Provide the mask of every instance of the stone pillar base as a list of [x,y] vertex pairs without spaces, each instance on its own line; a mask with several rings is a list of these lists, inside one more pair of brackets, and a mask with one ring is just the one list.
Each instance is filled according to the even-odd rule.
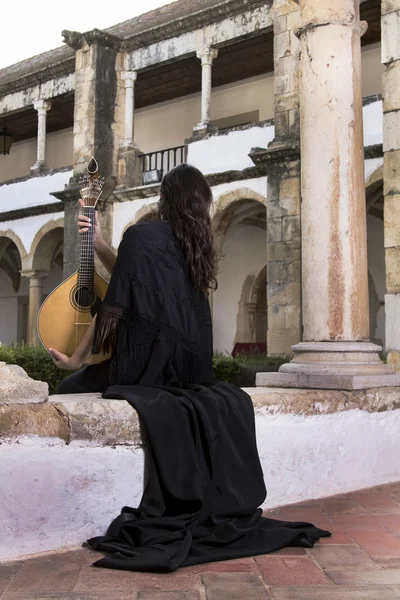
[[50,171],[50,169],[47,164],[43,163],[36,163],[31,167],[30,172],[32,177],[38,177],[47,175]]
[[211,134],[215,134],[218,130],[218,128],[211,122],[201,122],[193,128],[193,135],[196,137],[201,137],[205,135]]
[[279,373],[258,373],[256,382],[257,386],[326,389],[345,389],[349,390],[381,387],[400,386],[400,374],[395,374],[393,366],[385,364],[379,359],[380,346],[367,342],[302,342],[292,347],[294,355],[293,361],[280,367]]

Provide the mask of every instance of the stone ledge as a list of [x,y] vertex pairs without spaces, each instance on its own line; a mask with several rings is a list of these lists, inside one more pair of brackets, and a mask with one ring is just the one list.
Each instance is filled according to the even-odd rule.
[[[4,404],[0,406],[0,443],[26,436],[37,436],[41,438],[58,438],[66,444],[101,446],[133,446],[138,448],[145,445],[144,433],[141,429],[137,413],[125,401],[103,399],[100,394],[75,394],[77,395],[51,396],[48,402],[20,404]],[[266,388],[260,387],[244,389],[251,395],[256,412],[268,415],[288,415],[307,416],[324,415],[354,410],[362,410],[370,413],[391,411],[400,408],[400,388],[380,388],[369,390],[345,391],[336,391]]]
[[400,408],[400,388],[396,387],[375,388],[367,390],[355,390],[351,391],[337,390],[317,390],[311,389],[277,388],[258,387],[244,390],[251,395],[256,412],[261,410],[270,414],[286,414],[310,416],[330,414],[352,410],[362,410],[370,413],[390,411]]

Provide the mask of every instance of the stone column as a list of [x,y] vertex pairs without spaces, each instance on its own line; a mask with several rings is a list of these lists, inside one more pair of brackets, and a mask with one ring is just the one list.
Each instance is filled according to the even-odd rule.
[[300,80],[302,208],[302,290],[303,342],[292,347],[295,354],[292,362],[282,366],[281,373],[271,377],[259,376],[258,383],[282,386],[350,389],[396,385],[400,380],[389,366],[383,364],[379,358],[380,347],[369,343],[368,283],[362,115],[361,72],[361,50],[360,37],[367,27],[359,20],[359,4],[353,0],[337,0],[333,3],[326,3],[319,0],[300,0],[301,18],[298,29],[301,46]]
[[121,77],[125,87],[125,132],[124,137],[121,141],[121,146],[135,146],[134,139],[134,86],[137,79],[137,75],[136,71],[122,71]]
[[206,46],[197,51],[197,57],[201,59],[202,69],[202,85],[201,108],[201,121],[194,129],[194,133],[198,135],[210,133],[214,133],[217,129],[211,122],[211,103],[212,81],[212,67],[213,61],[218,57],[218,50],[209,46]]
[[37,175],[47,170],[45,159],[46,131],[46,123],[47,113],[51,108],[51,103],[44,100],[40,100],[34,103],[34,107],[38,114],[38,122],[37,145],[37,157],[36,162],[31,169],[31,175]]
[[78,205],[79,193],[79,176],[84,172],[92,156],[96,157],[99,167],[99,175],[106,178],[106,182],[99,207],[99,214],[107,242],[110,244],[113,195],[118,176],[120,143],[124,135],[124,106],[125,90],[121,75],[125,61],[125,55],[120,52],[122,39],[100,30],[95,29],[82,34],[75,32],[63,31],[64,42],[76,51],[74,120],[73,137],[73,177],[66,189],[52,194],[64,202],[65,227],[64,234],[64,277],[70,276],[79,266],[80,240],[77,230],[76,222],[79,209]]
[[140,158],[141,152],[134,139],[134,88],[137,77],[137,72],[132,70],[127,71],[122,71],[121,78],[124,83],[125,89],[125,128],[124,137],[120,143],[118,162],[118,184],[121,188],[142,185],[142,178],[143,168],[142,159]]
[[43,281],[47,276],[49,272],[33,270],[31,271],[22,271],[20,275],[29,278],[29,303],[28,326],[28,345],[39,345],[40,343],[37,328],[37,319],[40,307],[43,301]]
[[263,166],[268,174],[267,205],[267,294],[268,314],[267,351],[269,355],[289,355],[293,344],[298,343],[301,339],[301,273],[300,254],[301,238],[300,215],[301,202],[300,181],[299,74],[299,42],[293,31],[295,25],[299,20],[299,6],[292,0],[274,0],[273,7],[274,42],[274,71],[275,137],[267,149],[254,151],[250,154],[254,162]]
[[384,180],[384,212],[386,275],[387,294],[385,298],[386,324],[386,345],[389,352],[388,360],[395,364],[400,362],[400,36],[399,32],[400,16],[400,0],[383,0],[381,5],[382,15],[381,23],[382,27],[382,61],[385,66],[385,70],[383,74],[383,120]]

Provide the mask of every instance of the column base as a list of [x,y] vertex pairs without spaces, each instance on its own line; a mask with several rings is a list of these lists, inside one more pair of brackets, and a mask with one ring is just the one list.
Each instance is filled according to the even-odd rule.
[[345,389],[349,390],[382,387],[400,386],[400,373],[395,373],[393,367],[381,361],[379,355],[381,347],[369,342],[302,342],[292,347],[294,354],[293,360],[289,363],[282,365],[278,373],[258,373],[256,381],[256,386],[326,389]]
[[193,135],[196,137],[201,137],[205,135],[214,134],[218,131],[218,129],[213,123],[209,121],[210,122],[201,122],[193,128]]
[[32,177],[38,177],[47,175],[50,171],[50,168],[44,163],[36,163],[31,167],[30,171]]

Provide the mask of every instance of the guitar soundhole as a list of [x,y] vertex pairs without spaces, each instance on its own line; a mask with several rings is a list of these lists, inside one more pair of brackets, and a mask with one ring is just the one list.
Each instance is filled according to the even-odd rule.
[[102,303],[100,296],[99,290],[95,287],[86,286],[82,285],[78,286],[71,290],[70,299],[71,303],[78,311],[85,312],[90,311],[92,318],[96,315]]
[[77,306],[82,309],[87,309],[92,306],[96,298],[96,296],[93,290],[86,286],[81,286],[76,289],[74,297],[74,301]]

